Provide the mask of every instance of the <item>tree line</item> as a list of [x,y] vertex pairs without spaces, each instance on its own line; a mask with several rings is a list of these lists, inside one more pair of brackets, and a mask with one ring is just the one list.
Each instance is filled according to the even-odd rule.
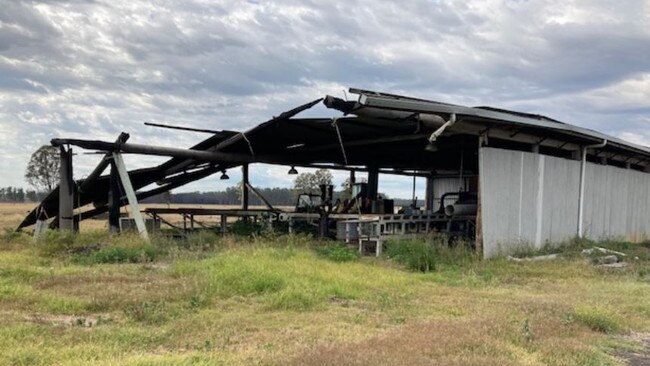
[[17,203],[24,202],[38,202],[44,198],[47,194],[47,192],[38,192],[34,190],[26,190],[20,187],[15,187],[9,186],[7,187],[0,187],[0,202],[13,202]]

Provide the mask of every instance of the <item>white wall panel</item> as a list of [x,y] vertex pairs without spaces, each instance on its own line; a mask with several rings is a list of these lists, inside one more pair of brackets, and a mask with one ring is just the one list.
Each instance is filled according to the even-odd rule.
[[[480,148],[480,179],[483,245],[484,256],[489,257],[512,252],[519,248],[531,247],[540,248],[545,245],[564,242],[577,235],[580,165],[578,161],[525,152],[491,148]],[[583,225],[585,237],[596,240],[619,238],[632,241],[647,240],[650,235],[650,174],[618,167],[587,163],[585,181],[585,196]]]

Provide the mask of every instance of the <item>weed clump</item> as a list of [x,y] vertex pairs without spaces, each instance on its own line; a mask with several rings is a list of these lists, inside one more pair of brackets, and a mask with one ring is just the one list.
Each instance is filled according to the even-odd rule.
[[73,232],[69,231],[47,230],[42,234],[37,243],[40,251],[44,254],[50,256],[54,256],[68,252],[75,247],[75,235]]
[[10,228],[3,228],[2,232],[0,235],[0,243],[13,243],[21,241],[21,239],[24,239],[26,235],[23,233]]
[[143,301],[141,302],[131,303],[124,308],[124,313],[126,317],[134,321],[149,324],[161,324],[167,320],[167,314],[165,302],[161,301]]
[[613,333],[621,331],[623,327],[618,316],[601,308],[588,306],[590,307],[580,307],[576,309],[573,314],[573,318],[577,321],[587,326],[593,330],[604,333]]
[[316,253],[320,256],[328,259],[335,262],[348,262],[358,260],[359,256],[358,252],[348,246],[340,244],[328,244],[316,248]]
[[89,264],[100,263],[138,263],[154,261],[159,255],[160,251],[152,245],[145,245],[137,247],[122,247],[118,246],[101,249],[88,255],[77,255],[73,256],[73,262]]
[[213,231],[207,230],[202,230],[190,234],[178,245],[185,249],[195,251],[207,251],[216,249],[222,241],[221,235]]
[[433,271],[436,263],[435,258],[435,253],[433,243],[428,241],[415,239],[413,240],[398,240],[388,242],[386,254],[387,253],[388,257],[414,271],[426,272]]
[[268,299],[268,308],[272,310],[306,311],[315,307],[320,301],[320,300],[316,294],[310,293],[303,290],[289,289],[275,293]]
[[230,232],[235,235],[244,236],[250,236],[257,235],[261,233],[263,228],[262,224],[255,222],[251,220],[238,220],[232,224],[230,228]]

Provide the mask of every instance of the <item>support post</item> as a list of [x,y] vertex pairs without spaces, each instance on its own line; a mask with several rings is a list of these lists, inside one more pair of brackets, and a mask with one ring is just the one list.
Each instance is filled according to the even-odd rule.
[[429,213],[431,213],[434,209],[434,194],[433,187],[434,179],[432,174],[426,177],[425,204],[425,210]]
[[47,228],[47,223],[42,206],[39,206],[38,210],[37,211],[37,218],[33,235],[33,242],[37,242],[39,238],[42,234]]
[[108,207],[108,214],[109,232],[112,234],[116,234],[120,232],[119,220],[120,218],[121,196],[121,192],[119,180],[119,174],[115,165],[114,161],[111,161],[110,166],[111,166],[109,178]]
[[227,230],[227,216],[222,214],[220,217],[220,221],[221,231],[222,235],[225,235]]
[[60,178],[59,191],[59,230],[72,231],[74,230],[74,222],[73,218],[74,214],[74,183],[72,171],[72,149],[70,148],[66,150],[64,146],[60,146],[60,159],[59,174]]
[[370,199],[375,200],[377,199],[378,191],[378,169],[375,167],[368,167],[368,195]]
[[126,168],[121,153],[113,153],[113,159],[121,180],[122,186],[124,189],[131,211],[131,216],[134,220],[138,231],[142,238],[148,241],[149,239],[144,220],[140,211],[136,195],[130,180],[128,172]]
[[249,164],[242,164],[242,170],[241,203],[241,210],[248,210],[249,204],[249,188],[248,190],[249,182]]
[[607,145],[608,141],[606,138],[602,143],[591,145],[583,146],[581,152],[582,153],[581,160],[579,188],[578,216],[577,231],[578,237],[581,238],[584,236],[583,222],[584,220],[584,202],[585,186],[585,182],[587,159],[587,149],[602,148]]

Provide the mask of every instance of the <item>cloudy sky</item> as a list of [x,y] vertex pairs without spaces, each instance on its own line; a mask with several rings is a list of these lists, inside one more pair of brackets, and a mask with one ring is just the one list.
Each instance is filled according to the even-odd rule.
[[[131,142],[185,147],[202,140],[206,135],[168,131],[142,126],[144,120],[214,129],[244,130],[289,108],[329,93],[340,97],[347,87],[359,87],[468,105],[489,105],[549,115],[556,119],[605,132],[641,144],[650,145],[650,0],[528,1],[524,0],[438,1],[189,1],[136,2],[131,0],[57,1],[0,0],[0,154],[0,185],[24,186],[23,173],[31,152],[54,137],[74,137],[113,140],[121,130],[132,133]],[[284,167],[256,166],[252,168],[253,183],[260,186],[291,185]],[[75,156],[76,178],[88,173],[99,157],[90,155]],[[396,188],[405,178],[384,178],[379,188],[393,196],[407,196]],[[186,190],[222,189],[224,184],[214,177],[189,186]],[[129,168],[151,165],[159,159],[128,156]]]

